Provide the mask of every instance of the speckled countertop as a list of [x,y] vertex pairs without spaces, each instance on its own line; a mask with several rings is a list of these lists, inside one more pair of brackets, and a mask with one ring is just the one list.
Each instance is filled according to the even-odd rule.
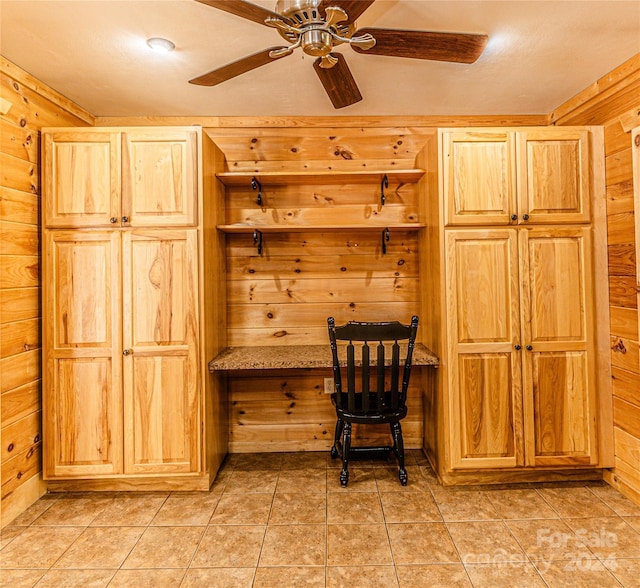
[[[332,359],[329,345],[310,345],[308,346],[267,346],[226,348],[209,363],[209,371],[234,371],[305,368],[332,368]],[[439,366],[439,359],[433,352],[421,343],[416,343],[414,350],[412,365],[417,366]],[[342,347],[338,350],[345,365],[346,363],[346,348]],[[375,366],[375,353],[372,348],[371,359]],[[391,354],[389,351],[385,356],[390,363]]]

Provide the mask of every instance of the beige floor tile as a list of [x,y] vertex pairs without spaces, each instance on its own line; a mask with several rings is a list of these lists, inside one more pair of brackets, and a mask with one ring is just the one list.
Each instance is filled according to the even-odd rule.
[[88,526],[108,507],[114,502],[114,496],[101,497],[91,496],[83,496],[77,497],[69,496],[58,499],[51,507],[46,510],[34,521],[33,525],[40,526],[50,525],[81,526]]
[[529,489],[515,489],[488,491],[484,494],[494,508],[498,515],[504,519],[547,519],[558,518],[557,514],[542,498],[534,488]]
[[231,524],[262,525],[267,523],[273,500],[274,495],[271,493],[254,493],[245,495],[237,493],[224,493],[217,504],[209,522],[211,524]]
[[283,462],[283,453],[246,453],[244,454],[238,454],[238,455],[235,465],[236,470],[280,470]]
[[640,584],[640,559],[607,559],[602,562],[605,566],[622,584],[622,585],[630,588]]
[[390,565],[392,560],[390,547],[385,524],[345,524],[343,525],[328,525],[327,529],[328,543],[328,550],[327,559],[328,565],[333,566],[365,565],[373,563],[380,565]]
[[256,568],[265,535],[265,526],[229,525],[211,525],[206,530],[190,567],[201,568],[225,568],[246,567]]
[[394,467],[374,468],[374,470],[379,491],[384,492],[390,492],[405,491],[409,492],[416,491],[428,491],[429,489],[427,482],[418,466],[409,466],[406,468],[408,475],[408,485],[402,486],[398,477],[398,466]]
[[275,525],[267,527],[263,546],[259,561],[259,567],[282,566],[312,566],[325,565],[326,553],[326,525]]
[[177,492],[171,494],[166,500],[152,520],[151,525],[158,526],[199,525],[206,525],[209,521],[220,498],[218,494],[206,492]]
[[563,560],[577,557],[591,559],[596,557],[583,542],[579,540],[573,531],[562,519],[536,519],[534,520],[520,520],[506,521],[507,526],[525,552],[536,565],[544,561]]
[[274,492],[277,484],[279,474],[279,470],[235,470],[230,476],[226,485],[224,491],[228,493],[265,493]]
[[39,527],[31,526],[18,536],[5,548],[0,553],[0,568],[50,568],[56,561],[83,532],[84,527]]
[[533,565],[527,562],[504,562],[499,564],[480,564],[466,565],[466,570],[473,584],[474,588],[512,588],[516,586],[519,588],[546,588],[546,585]]
[[148,527],[122,566],[125,569],[150,568],[187,568],[204,532],[204,527],[174,527]]
[[298,493],[276,493],[274,497],[271,512],[269,516],[269,524],[324,524],[327,520],[327,495],[319,493],[318,494]]
[[622,518],[633,528],[637,531],[640,532],[640,516],[636,517],[626,517],[626,516]]
[[83,570],[71,569],[53,569],[48,571],[38,583],[38,588],[102,588],[107,586],[116,573],[116,569],[87,569]]
[[607,485],[605,486],[589,487],[588,489],[596,495],[619,515],[622,516],[640,516],[640,505],[635,503],[623,495],[617,490],[611,486]]
[[572,560],[566,561],[555,561],[546,566],[537,569],[547,584],[551,588],[620,588],[620,584],[599,560],[584,560],[580,561]]
[[21,587],[34,586],[39,579],[44,575],[45,570],[41,569],[3,569],[0,575],[0,588],[16,588]]
[[146,529],[143,527],[89,527],[82,534],[55,564],[55,568],[76,569],[114,569],[120,567]]
[[159,493],[123,492],[115,497],[112,503],[97,516],[92,523],[92,526],[147,526],[152,520],[169,496],[169,492],[163,493]]
[[384,519],[387,523],[398,522],[416,522],[439,521],[443,520],[439,510],[430,492],[380,492],[380,499],[382,503],[384,515]]
[[283,454],[282,469],[284,471],[291,469],[302,469],[313,468],[326,469],[329,456],[329,452],[294,452]]
[[11,523],[0,530],[0,551],[5,547],[25,530],[26,527],[22,526],[15,526]]
[[56,494],[49,494],[43,496],[32,505],[14,519],[11,523],[12,526],[27,526],[31,524],[48,509],[59,500],[60,495]]
[[458,554],[446,528],[443,523],[395,523],[387,525],[395,565],[412,564],[451,563],[460,561]]
[[181,584],[182,580],[185,575],[185,569],[121,569],[115,575],[108,588],[178,588]]
[[431,564],[429,565],[410,565],[412,566],[400,565],[397,566],[397,574],[400,588],[467,588],[472,586],[465,569],[462,564]]
[[248,568],[192,568],[188,569],[180,588],[252,588],[256,568],[252,567]]
[[594,518],[566,519],[567,524],[572,528],[578,538],[582,540],[592,552],[600,558],[640,558],[640,533],[630,526],[621,517],[602,517]]
[[446,524],[463,563],[490,563],[506,561],[526,561],[526,556],[513,537],[504,523],[500,521],[477,521],[475,522],[454,522]]
[[364,587],[387,588],[398,588],[398,583],[395,570],[393,566],[382,566],[371,565],[367,566],[332,566],[327,568],[326,575],[326,588]]
[[563,518],[574,517],[587,517],[614,516],[615,512],[585,487],[557,487],[553,488],[539,488],[537,491],[554,510]]
[[276,490],[277,493],[320,493],[325,494],[327,490],[327,471],[323,469],[313,468],[305,468],[307,469],[290,470],[286,471],[282,470],[278,479]]
[[370,523],[382,523],[384,519],[378,492],[358,492],[356,493],[329,493],[327,500],[327,520],[329,524]]
[[431,488],[434,498],[444,521],[467,521],[498,520],[500,516],[488,498],[486,491],[471,489],[445,488]]
[[349,467],[349,480],[347,488],[342,487],[339,480],[339,474],[340,470],[330,469],[327,470],[327,492],[374,492],[378,490],[375,474],[373,468],[353,467]]
[[319,566],[315,567],[257,567],[253,588],[274,588],[278,587],[297,588],[325,588],[325,570],[324,566]]

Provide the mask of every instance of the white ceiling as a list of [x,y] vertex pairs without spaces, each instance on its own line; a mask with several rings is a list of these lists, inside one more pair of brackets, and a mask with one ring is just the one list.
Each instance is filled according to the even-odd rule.
[[[640,1],[596,0],[528,1],[458,0],[378,0],[358,20],[359,27],[487,33],[490,41],[477,63],[468,65],[359,54],[344,45],[340,47],[365,99],[340,111],[333,108],[312,67],[313,60],[300,51],[212,88],[189,85],[190,79],[252,53],[284,43],[275,30],[190,0],[0,0],[0,51],[3,56],[97,116],[155,116],[412,115],[546,114],[640,51]],[[148,50],[145,40],[158,35],[176,43],[176,51],[163,56]],[[275,0],[253,0],[255,4],[274,10]]]

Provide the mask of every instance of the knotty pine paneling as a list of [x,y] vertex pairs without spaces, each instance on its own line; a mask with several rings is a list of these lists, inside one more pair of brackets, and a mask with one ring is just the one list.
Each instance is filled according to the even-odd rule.
[[23,508],[38,498],[42,485],[24,483],[40,473],[40,453],[39,430],[41,404],[40,375],[40,277],[39,273],[40,129],[44,126],[88,126],[94,122],[91,115],[0,56],[0,90],[9,107],[0,116],[0,332],[2,339],[0,346],[0,418],[2,425],[2,464],[0,481],[2,489],[2,527]]
[[[640,495],[640,477],[631,473],[640,470],[640,451],[628,451],[629,446],[640,447],[640,424],[637,417],[637,408],[640,404],[640,386],[630,384],[640,377],[638,330],[639,322],[637,296],[633,291],[638,285],[636,258],[639,244],[635,242],[634,230],[639,212],[634,210],[634,196],[631,133],[625,122],[629,113],[636,113],[640,108],[640,52],[594,83],[551,113],[551,120],[557,125],[591,124],[605,126],[605,160],[607,196],[609,272],[610,279],[611,353],[613,380],[616,467],[607,476],[607,480],[636,501]],[[624,410],[631,407],[629,413]]]

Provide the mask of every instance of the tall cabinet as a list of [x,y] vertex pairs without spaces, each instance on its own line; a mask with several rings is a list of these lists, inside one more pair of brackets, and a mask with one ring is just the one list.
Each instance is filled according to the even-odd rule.
[[504,479],[553,479],[560,469],[573,473],[611,465],[609,370],[606,356],[608,329],[608,296],[606,274],[606,224],[601,131],[589,128],[527,128],[519,129],[441,129],[425,149],[429,174],[426,187],[429,217],[422,244],[423,316],[434,316],[424,342],[441,357],[441,368],[433,384],[426,389],[425,449],[444,483],[494,481]]
[[[202,303],[207,280],[203,230],[211,213],[204,210],[202,194],[203,137],[198,127],[170,127],[166,128],[50,129],[43,131],[44,186],[42,211],[43,239],[43,357],[44,477],[49,480],[83,480],[84,487],[141,487],[207,489],[225,449],[207,448],[208,428],[225,427],[206,416],[218,412],[207,406],[218,397],[204,392],[213,385],[205,371],[203,343],[213,312]],[[214,246],[205,254],[217,255]]]

